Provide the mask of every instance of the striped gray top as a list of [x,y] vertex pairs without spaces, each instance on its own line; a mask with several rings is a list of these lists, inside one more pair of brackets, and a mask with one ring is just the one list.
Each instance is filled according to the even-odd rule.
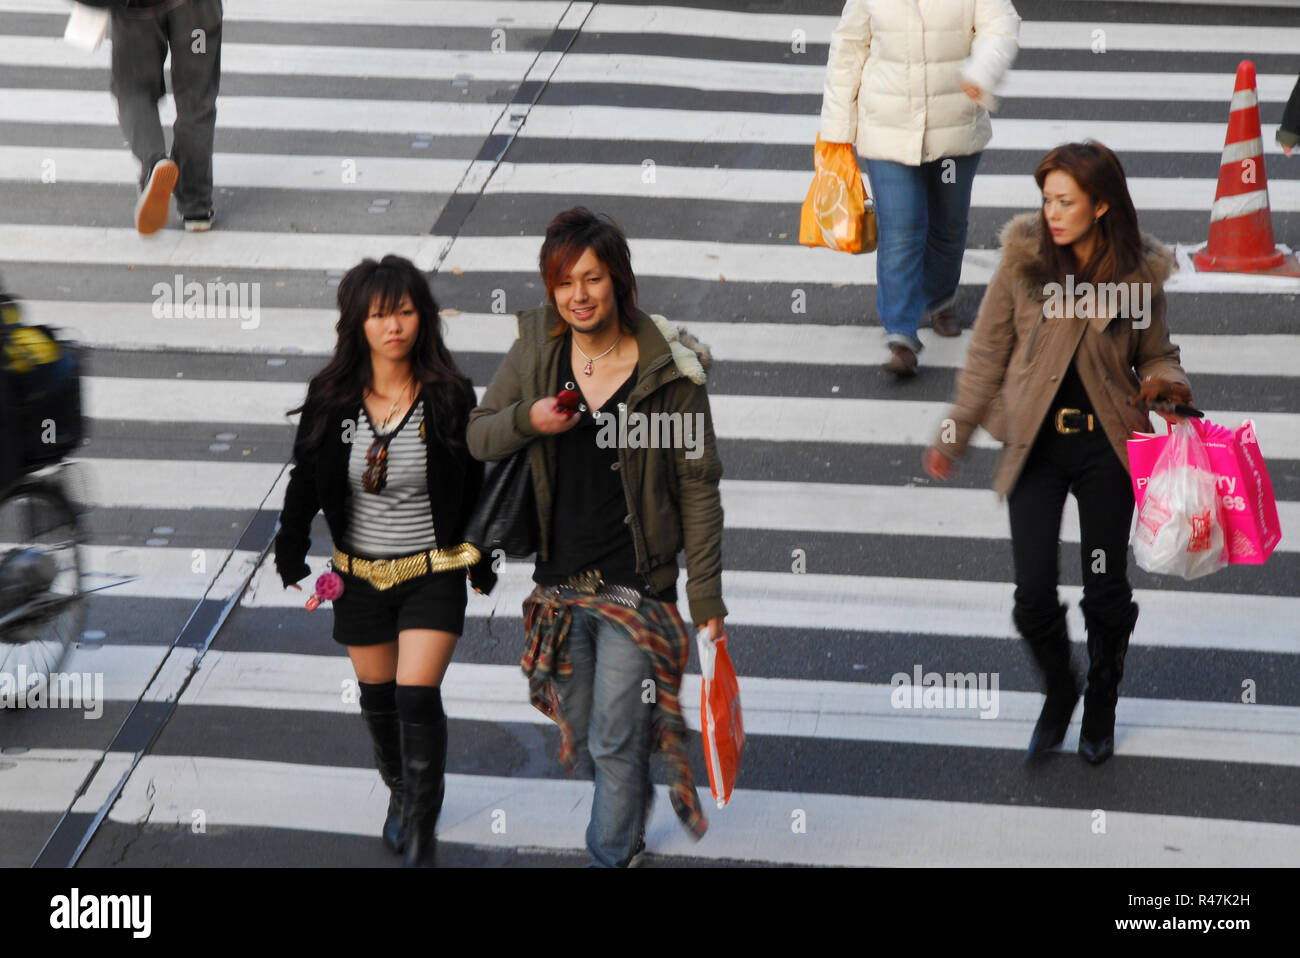
[[426,478],[426,445],[419,435],[423,419],[423,405],[418,399],[405,419],[394,428],[388,447],[387,483],[378,494],[366,492],[361,484],[366,465],[366,455],[376,435],[363,406],[359,414],[348,464],[348,477],[352,493],[349,504],[347,552],[363,556],[381,558],[407,555],[437,547]]

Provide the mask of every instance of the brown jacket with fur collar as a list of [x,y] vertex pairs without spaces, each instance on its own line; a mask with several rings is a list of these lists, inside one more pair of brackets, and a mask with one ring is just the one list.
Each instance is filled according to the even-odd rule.
[[1100,284],[1090,291],[1063,284],[1038,262],[1039,213],[1014,216],[1002,229],[1002,260],[983,297],[963,369],[958,374],[954,404],[936,442],[938,450],[954,460],[963,453],[977,424],[1005,444],[994,478],[994,489],[1005,498],[1013,489],[1072,358],[1111,446],[1128,469],[1126,441],[1134,431],[1151,431],[1149,417],[1128,404],[1145,377],[1159,377],[1189,386],[1177,347],[1171,343],[1165,319],[1166,299],[1162,287],[1174,268],[1174,254],[1155,239],[1143,233],[1144,262],[1122,282],[1130,295],[1126,309],[1116,284]]

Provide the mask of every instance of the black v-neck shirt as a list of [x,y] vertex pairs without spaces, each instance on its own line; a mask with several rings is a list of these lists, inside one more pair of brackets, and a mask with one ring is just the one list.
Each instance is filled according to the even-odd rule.
[[[647,581],[637,572],[633,538],[625,519],[628,512],[619,465],[618,447],[601,448],[596,441],[602,427],[583,397],[579,424],[557,436],[557,469],[553,501],[550,559],[536,562],[534,581],[544,586],[557,585],[578,573],[597,568],[606,583],[628,586],[648,594]],[[602,416],[613,416],[616,425],[620,404],[626,404],[638,380],[636,367],[599,411]],[[572,382],[581,393],[582,384],[571,368],[570,348],[562,348],[556,393]],[[662,601],[677,602],[676,585],[654,596]]]

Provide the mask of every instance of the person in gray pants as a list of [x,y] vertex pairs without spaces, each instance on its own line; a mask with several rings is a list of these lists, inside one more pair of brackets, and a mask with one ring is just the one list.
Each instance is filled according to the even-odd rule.
[[[166,224],[173,188],[186,231],[203,232],[211,228],[213,183],[212,168],[217,99],[220,77],[220,57],[223,9],[221,0],[114,0],[112,12],[111,90],[117,102],[120,127],[141,166],[140,195],[135,212],[136,229],[143,234],[153,233]],[[157,105],[165,91],[163,67],[170,47],[172,84],[177,113],[171,155],[167,153]]]

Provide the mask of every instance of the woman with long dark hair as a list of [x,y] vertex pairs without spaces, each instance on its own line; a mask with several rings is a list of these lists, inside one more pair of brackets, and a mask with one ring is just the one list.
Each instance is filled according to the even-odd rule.
[[923,462],[932,478],[947,480],[977,424],[1005,443],[994,479],[995,490],[1008,499],[1015,575],[1014,620],[1042,674],[1047,696],[1025,759],[1035,759],[1062,741],[1080,694],[1071,666],[1065,607],[1058,601],[1058,537],[1067,493],[1074,493],[1079,511],[1084,616],[1089,664],[1079,751],[1091,764],[1101,763],[1113,753],[1116,702],[1128,644],[1138,613],[1127,576],[1127,547],[1134,504],[1125,442],[1134,431],[1150,432],[1149,405],[1159,401],[1191,402],[1191,392],[1166,326],[1163,286],[1174,266],[1173,253],[1141,231],[1120,161],[1105,145],[1091,142],[1066,144],[1049,152],[1034,172],[1043,197],[1040,212],[1016,216],[1002,229],[1002,260],[985,293],[963,369],[958,375],[955,404]]
[[460,539],[482,483],[482,465],[469,455],[463,435],[476,395],[443,342],[437,305],[424,275],[409,261],[390,254],[378,262],[367,258],[349,271],[338,285],[337,345],[331,361],[310,381],[297,433],[292,469],[275,544],[276,568],[287,588],[308,575],[309,528],[317,510],[325,513],[333,545],[333,570],[343,578],[343,593],[334,600],[334,639],[347,647],[360,687],[360,708],[374,743],[376,763],[391,796],[382,839],[393,851],[405,851],[406,866],[433,866],[436,847],[434,829],[443,798],[447,726],[439,689],[464,624],[466,568],[477,591],[490,591],[495,579],[486,558]]

